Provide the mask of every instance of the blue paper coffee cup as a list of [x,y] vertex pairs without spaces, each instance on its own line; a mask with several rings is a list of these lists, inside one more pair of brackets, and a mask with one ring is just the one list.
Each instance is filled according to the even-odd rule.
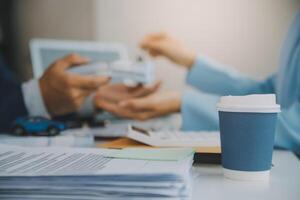
[[225,177],[241,180],[266,180],[269,178],[269,174],[272,163],[272,157],[276,124],[277,118],[277,113],[280,112],[280,106],[276,102],[276,98],[274,94],[268,94],[264,95],[231,96],[222,96],[217,106],[219,113],[220,132],[222,155],[222,164]]

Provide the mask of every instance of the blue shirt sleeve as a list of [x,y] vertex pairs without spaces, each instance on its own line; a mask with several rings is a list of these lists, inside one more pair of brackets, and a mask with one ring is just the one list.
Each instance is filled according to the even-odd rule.
[[208,130],[218,130],[218,114],[216,109],[216,105],[220,97],[224,95],[244,95],[258,93],[275,93],[275,85],[276,77],[274,74],[264,81],[256,81],[242,75],[232,69],[220,65],[208,59],[204,58],[198,57],[188,74],[186,79],[187,83],[195,87],[199,91],[189,91],[184,93],[182,99],[181,111],[182,115],[182,130],[191,130],[195,131]]
[[276,77],[274,74],[264,81],[259,81],[253,80],[239,73],[233,69],[228,68],[230,67],[223,66],[213,61],[203,57],[198,57],[195,62],[188,74],[186,79],[187,83],[204,92],[211,93],[219,95],[241,95],[265,93],[275,93],[275,85]]

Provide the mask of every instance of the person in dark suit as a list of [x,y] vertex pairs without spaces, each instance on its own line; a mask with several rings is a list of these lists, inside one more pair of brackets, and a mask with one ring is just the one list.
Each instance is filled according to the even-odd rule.
[[48,68],[40,79],[32,79],[22,84],[17,81],[11,71],[11,67],[18,68],[13,61],[15,60],[14,56],[17,46],[15,43],[16,40],[14,15],[17,2],[9,0],[4,0],[0,2],[0,133],[9,131],[11,124],[17,117],[29,115],[35,116],[54,117],[76,112],[85,100],[85,98],[109,81],[109,77],[82,76],[66,73],[67,68],[86,63],[88,60],[78,55],[69,55],[56,61]]
[[1,93],[0,104],[0,112],[3,117],[1,117],[0,128],[0,130],[4,130],[8,128],[8,124],[13,120],[14,120],[16,116],[20,116],[27,115],[27,111],[25,105],[22,95],[22,90],[20,85],[14,79],[11,74],[7,69],[4,62],[3,58],[1,55],[0,62],[0,89]]

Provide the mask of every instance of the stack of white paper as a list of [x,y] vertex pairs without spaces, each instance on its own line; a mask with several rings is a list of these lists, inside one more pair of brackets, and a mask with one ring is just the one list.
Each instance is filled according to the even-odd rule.
[[119,159],[111,158],[114,150],[57,148],[29,148],[0,145],[0,199],[74,199],[78,200],[101,199],[188,199],[190,195],[190,180],[189,170],[191,166],[191,157],[180,161],[160,161],[138,160]]

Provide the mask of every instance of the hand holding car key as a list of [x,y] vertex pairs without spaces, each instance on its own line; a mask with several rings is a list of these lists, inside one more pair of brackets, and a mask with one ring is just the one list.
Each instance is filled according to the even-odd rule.
[[72,73],[84,75],[94,75],[109,76],[112,78],[111,83],[118,83],[133,84],[131,83],[140,84],[150,84],[154,82],[154,67],[151,61],[143,61],[139,58],[139,62],[134,63],[126,60],[115,61],[110,63],[104,62],[94,62],[82,65],[67,70]]

